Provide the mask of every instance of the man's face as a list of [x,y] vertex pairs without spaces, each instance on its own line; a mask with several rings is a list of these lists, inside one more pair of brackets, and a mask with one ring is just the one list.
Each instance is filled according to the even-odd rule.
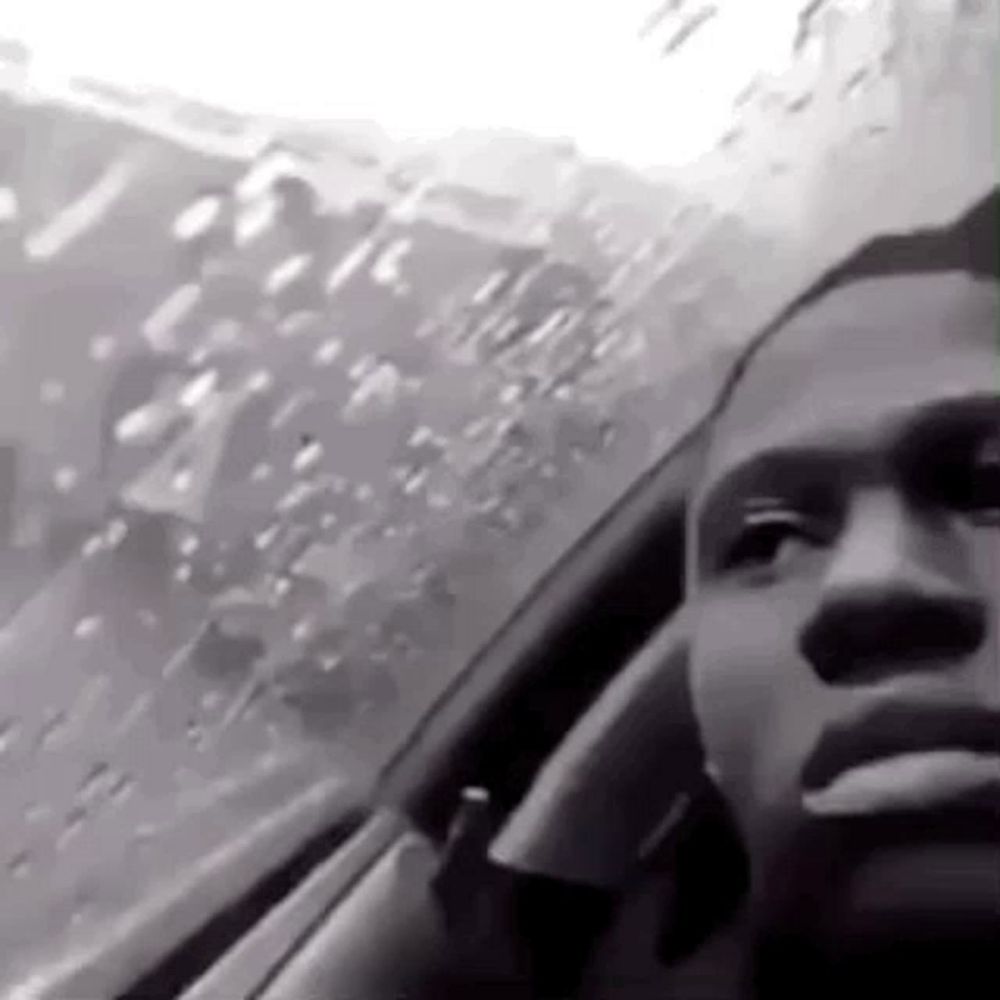
[[902,927],[956,916],[1000,918],[1000,367],[998,285],[956,273],[868,279],[836,290],[796,315],[755,358],[717,427],[694,508],[692,684],[707,760],[749,848],[756,896],[808,911],[825,926]]

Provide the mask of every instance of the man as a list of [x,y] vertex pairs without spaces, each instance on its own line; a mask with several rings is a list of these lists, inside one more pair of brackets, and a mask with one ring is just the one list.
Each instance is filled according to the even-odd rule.
[[[704,902],[713,898],[736,943],[743,997],[842,996],[884,983],[900,996],[993,995],[1000,987],[1000,557],[1000,307],[997,274],[997,198],[995,192],[954,226],[869,243],[801,296],[753,343],[708,423],[704,463],[691,497],[683,632],[687,634],[687,676],[710,799],[721,803],[724,823],[704,821],[719,808],[693,809],[687,848],[681,822],[672,834],[673,926],[660,950],[683,955],[711,925]],[[548,766],[494,848],[494,856],[516,868],[609,887],[605,814],[615,809],[619,843],[625,809],[647,818],[658,766],[665,782],[681,755],[666,734],[679,714],[667,706],[666,657],[654,649],[627,669],[567,741],[562,760]],[[624,799],[616,790],[641,770],[649,791],[639,809],[634,789]],[[617,973],[602,978],[605,993],[627,980],[620,959]],[[652,705],[660,707],[661,735],[651,735]],[[731,823],[738,846],[718,832]]]
[[[1000,292],[997,267],[997,193],[953,227],[876,240],[848,259],[787,308],[744,356],[709,423],[703,463],[689,503],[687,595],[679,624],[618,676],[551,760],[490,851],[494,864],[603,893],[582,944],[589,946],[615,892],[641,871],[639,844],[679,790],[688,793],[688,819],[667,827],[657,873],[647,864],[645,878],[670,888],[656,927],[640,920],[590,951],[568,949],[583,975],[553,975],[539,988],[537,944],[557,946],[565,921],[524,912],[524,900],[498,893],[515,917],[489,924],[531,937],[529,961],[510,977],[536,997],[694,997],[693,982],[713,975],[712,1000],[888,995],[904,997],[995,996],[1000,988]],[[661,964],[686,964],[695,975],[641,984],[611,974],[595,988],[592,973],[613,949],[659,935]],[[458,912],[487,869],[465,862],[468,873],[451,895]],[[678,710],[673,674],[685,678],[689,710]],[[393,912],[392,892],[370,914]],[[460,996],[461,968],[446,995]],[[565,895],[577,912],[587,895]],[[473,981],[476,956],[462,957]],[[721,954],[734,975],[718,975]]]
[[690,556],[691,686],[708,771],[731,811],[751,864],[749,957],[760,996],[841,996],[883,979],[896,996],[932,995],[962,983],[955,996],[994,995],[1000,980],[1000,702],[1000,303],[996,267],[996,197],[953,231],[873,243],[790,309],[736,382],[716,424],[692,507]]

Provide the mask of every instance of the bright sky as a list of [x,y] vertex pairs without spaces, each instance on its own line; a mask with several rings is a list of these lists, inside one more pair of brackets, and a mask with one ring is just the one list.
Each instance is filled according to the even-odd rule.
[[[661,0],[0,0],[0,36],[28,42],[46,73],[84,72],[113,82],[160,85],[238,110],[318,118],[372,120],[391,131],[430,137],[462,127],[510,127],[542,135],[573,137],[586,152],[648,166],[685,163],[703,151],[725,129],[731,100],[760,68],[773,69],[788,58],[799,0],[718,0],[722,11],[669,60],[659,55],[670,29],[653,43],[639,41],[639,27]],[[706,4],[688,0],[690,9]]]

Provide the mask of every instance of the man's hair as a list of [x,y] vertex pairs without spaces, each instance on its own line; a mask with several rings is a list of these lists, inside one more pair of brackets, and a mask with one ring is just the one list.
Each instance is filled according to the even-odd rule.
[[998,241],[998,226],[1000,222],[1000,188],[994,188],[956,221],[941,227],[925,228],[906,233],[879,236],[862,245],[821,276],[781,310],[745,347],[731,369],[708,418],[709,425],[726,406],[732,394],[757,352],[798,313],[832,291],[858,281],[881,277],[964,271],[978,278],[1000,280],[1000,251]]

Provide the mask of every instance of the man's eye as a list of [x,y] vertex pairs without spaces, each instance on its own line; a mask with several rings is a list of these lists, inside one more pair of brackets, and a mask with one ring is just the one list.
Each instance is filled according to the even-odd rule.
[[959,513],[975,524],[986,526],[1000,526],[1000,431],[992,432],[970,440],[957,441],[943,449],[939,459],[928,464],[924,473],[928,478],[928,491],[939,496],[946,506]]
[[769,510],[749,513],[744,517],[742,526],[733,542],[724,554],[722,569],[733,569],[770,566],[775,563],[790,544],[800,543],[815,544],[818,540],[815,531],[810,530],[807,521],[802,515],[786,510]]
[[978,523],[1000,526],[1000,431],[978,444],[969,466],[969,472],[963,495],[964,507],[969,516]]

